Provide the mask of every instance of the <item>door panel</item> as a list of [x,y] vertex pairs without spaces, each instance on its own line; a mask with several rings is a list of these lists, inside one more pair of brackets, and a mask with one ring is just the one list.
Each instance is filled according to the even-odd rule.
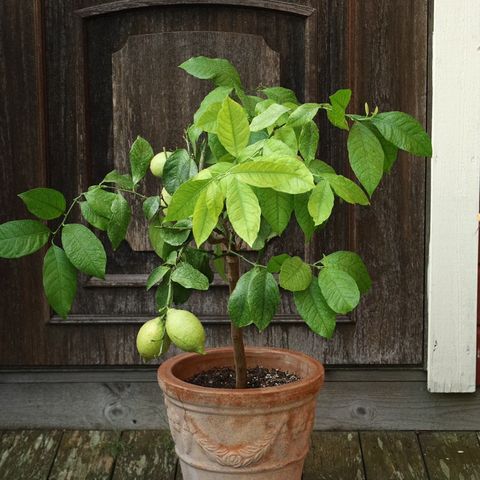
[[[31,53],[22,68],[29,69],[39,88],[29,94],[39,116],[28,119],[31,130],[40,132],[39,144],[22,155],[20,172],[26,172],[31,160],[38,162],[37,178],[13,180],[2,197],[10,203],[15,193],[43,182],[67,192],[70,199],[82,188],[101,179],[111,169],[125,165],[129,146],[138,133],[150,140],[156,150],[164,146],[171,149],[182,144],[183,127],[192,116],[208,86],[175,67],[191,55],[223,56],[235,63],[248,88],[279,83],[295,90],[302,100],[323,101],[339,87],[353,88],[355,111],[362,111],[365,100],[384,109],[400,109],[426,120],[427,54],[427,3],[422,1],[370,0],[364,2],[313,0],[308,4],[271,1],[147,1],[47,0],[42,9],[42,2],[7,3],[5,15],[27,14],[39,28],[26,47]],[[340,204],[327,230],[305,246],[297,227],[291,225],[285,238],[274,241],[266,255],[281,251],[318,258],[335,249],[357,249],[364,257],[374,279],[374,288],[354,314],[340,319],[335,339],[326,341],[316,336],[297,318],[290,295],[283,295],[280,311],[272,326],[262,334],[247,328],[246,341],[250,344],[279,346],[302,350],[332,364],[418,364],[422,363],[424,272],[425,162],[404,157],[374,196],[373,207],[359,209]],[[154,300],[143,288],[146,275],[158,264],[137,224],[115,255],[110,252],[106,282],[82,277],[72,316],[65,322],[50,314],[39,292],[39,262],[35,257],[32,277],[22,275],[28,262],[2,262],[2,287],[9,275],[17,279],[16,285],[4,285],[11,297],[2,299],[1,364],[140,364],[134,349],[134,337],[139,323],[153,316]],[[218,278],[208,294],[194,294],[187,305],[205,321],[210,346],[229,343],[228,318],[226,314],[227,286]],[[322,117],[319,157],[331,162],[339,172],[349,175],[344,133],[333,129]],[[5,178],[14,179],[13,160],[5,155],[2,167]],[[28,118],[15,102],[2,100],[14,117]],[[24,85],[12,83],[11,73],[6,72],[8,95],[16,95]],[[18,205],[2,211],[2,221],[19,215]],[[35,292],[23,311],[19,300],[25,297],[25,287]],[[17,136],[9,129],[7,140],[10,152]],[[46,158],[36,156],[44,139]],[[151,192],[159,187],[152,181],[146,187]],[[34,129],[45,120],[45,132]],[[10,311],[14,311],[18,322],[10,322]]]

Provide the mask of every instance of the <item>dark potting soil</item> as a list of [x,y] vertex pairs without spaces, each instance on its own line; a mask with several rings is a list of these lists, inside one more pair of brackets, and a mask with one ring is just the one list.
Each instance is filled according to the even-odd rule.
[[[275,369],[270,369],[260,366],[247,369],[247,388],[261,388],[279,386],[295,382],[301,379],[295,374]],[[229,367],[218,367],[205,371],[201,372],[186,381],[192,384],[204,387],[216,388],[235,389],[235,370]]]

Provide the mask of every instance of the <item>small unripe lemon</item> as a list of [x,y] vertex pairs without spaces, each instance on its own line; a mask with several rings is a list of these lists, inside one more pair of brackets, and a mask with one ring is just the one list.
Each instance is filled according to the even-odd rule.
[[151,161],[150,166],[150,170],[153,175],[157,177],[162,177],[163,173],[164,166],[167,159],[171,154],[171,152],[164,152],[162,151],[154,156]]
[[166,318],[166,330],[169,337],[176,346],[181,349],[188,352],[195,352],[203,354],[205,350],[205,331],[200,321],[195,315],[188,311],[175,309],[172,308],[168,310]]
[[162,198],[166,206],[168,206],[170,203],[172,197],[167,191],[165,188],[162,188],[161,193]]
[[146,360],[151,360],[165,353],[168,349],[171,343],[165,331],[165,323],[159,316],[146,322],[140,329],[137,335],[136,344],[139,354]]

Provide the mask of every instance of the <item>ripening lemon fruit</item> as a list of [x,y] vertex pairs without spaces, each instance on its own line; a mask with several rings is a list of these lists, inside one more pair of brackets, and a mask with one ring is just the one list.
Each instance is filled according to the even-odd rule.
[[165,188],[162,188],[161,193],[162,198],[166,206],[168,206],[170,203],[172,197],[167,191]]
[[167,151],[165,152],[162,151],[154,156],[151,161],[150,166],[150,170],[153,175],[157,177],[162,177],[163,173],[164,166],[167,159],[171,154],[172,153]]
[[140,329],[137,335],[136,344],[139,354],[146,360],[151,360],[165,353],[168,349],[171,343],[165,331],[165,323],[159,316],[146,322]]
[[205,331],[200,321],[195,315],[188,311],[175,309],[172,308],[168,310],[166,318],[166,330],[169,337],[176,346],[181,349],[188,352],[196,352],[202,354],[205,352]]

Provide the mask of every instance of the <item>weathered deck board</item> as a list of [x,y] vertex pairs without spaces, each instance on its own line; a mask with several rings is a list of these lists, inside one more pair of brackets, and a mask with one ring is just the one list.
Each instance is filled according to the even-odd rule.
[[302,480],[365,480],[362,461],[361,449],[357,432],[313,432],[311,449],[305,463],[303,478]]
[[116,462],[114,473],[112,480],[135,480],[140,478],[143,480],[175,480],[176,460],[173,443],[169,431],[133,431],[123,432],[121,439],[121,447]]
[[58,445],[63,434],[59,431],[46,431],[24,430],[22,431],[14,431],[4,432],[0,439],[0,480],[45,480],[48,476],[49,472],[54,460]]
[[416,434],[413,432],[365,432],[360,434],[361,444],[365,469],[368,480],[428,480]]
[[69,431],[64,433],[48,480],[73,480],[77,479],[88,480],[109,480],[113,471],[114,461],[118,450],[120,433],[111,431]]
[[440,480],[476,480],[480,479],[480,447],[479,440],[476,433],[472,432],[434,432],[418,434],[425,461],[431,479]]

